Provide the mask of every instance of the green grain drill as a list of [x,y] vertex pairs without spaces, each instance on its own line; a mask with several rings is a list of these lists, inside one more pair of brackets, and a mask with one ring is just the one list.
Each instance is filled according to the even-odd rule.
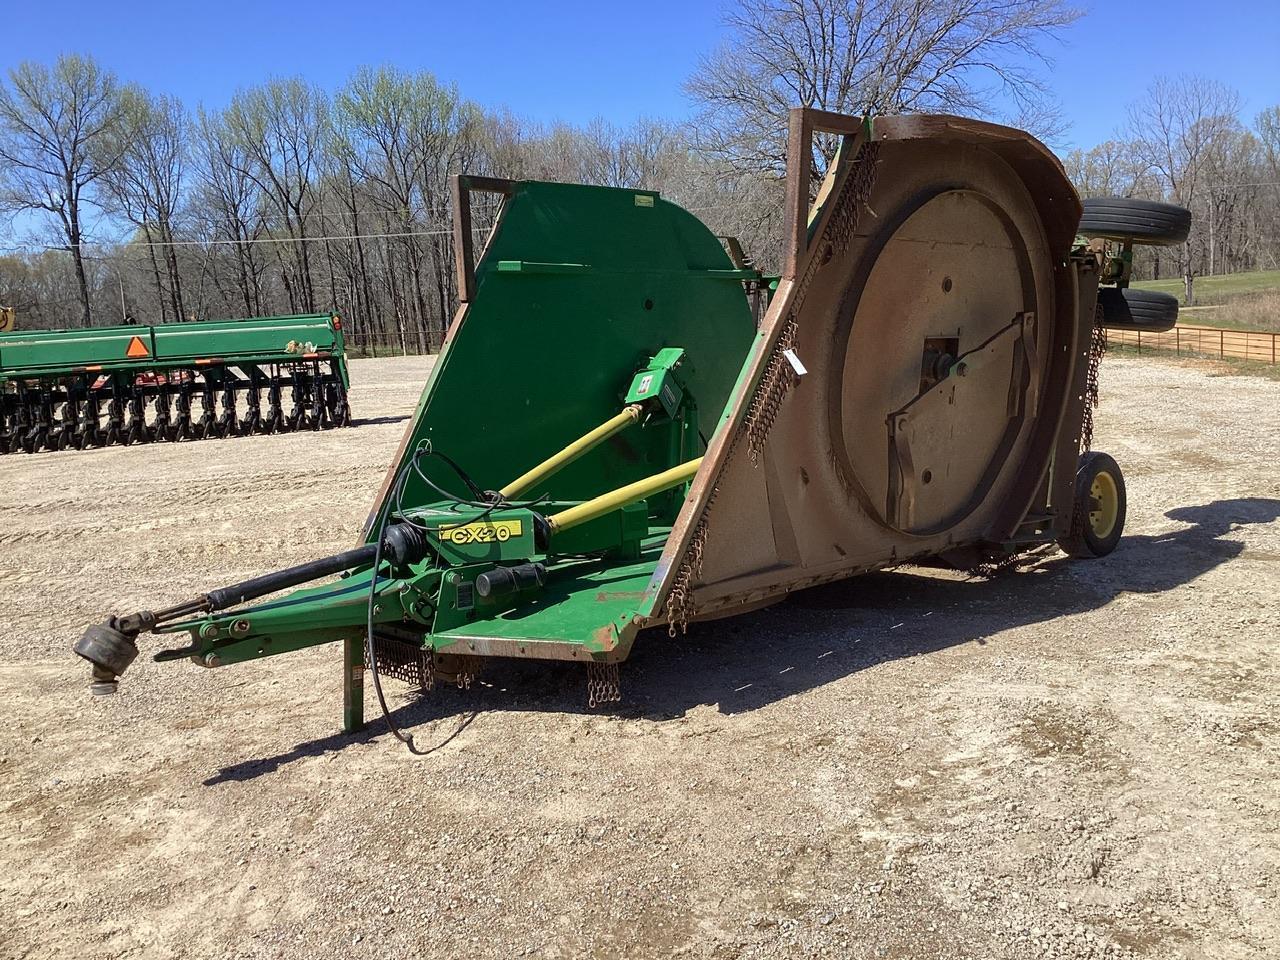
[[0,334],[0,453],[56,450],[159,441],[176,441],[349,425],[351,417],[347,396],[349,383],[341,321],[336,315],[318,314],[143,326],[135,325]]

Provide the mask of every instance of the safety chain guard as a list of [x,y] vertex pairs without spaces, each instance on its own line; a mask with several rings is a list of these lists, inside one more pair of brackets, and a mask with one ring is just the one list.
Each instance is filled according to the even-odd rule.
[[621,701],[619,664],[592,661],[587,664],[588,706],[592,709],[607,702],[616,702]]
[[1099,381],[1100,363],[1107,349],[1107,338],[1106,329],[1103,325],[1103,312],[1100,304],[1095,310],[1095,321],[1091,337],[1081,426],[1080,445],[1081,452],[1088,452],[1091,448],[1094,426],[1094,412],[1099,404]]
[[[430,651],[411,643],[375,634],[374,639],[374,654],[379,674],[428,691],[433,689],[435,681],[433,656]],[[371,664],[365,663],[367,669]]]
[[449,669],[442,675],[436,671],[435,653],[416,644],[383,635],[374,635],[374,651],[380,676],[394,679],[430,692],[440,683],[451,683],[463,690],[469,690],[485,666],[483,656],[447,654]]
[[[740,442],[745,436],[752,465],[758,467],[760,455],[787,395],[798,380],[783,352],[795,348],[799,314],[811,282],[825,264],[846,252],[855,234],[860,217],[875,184],[879,147],[876,142],[863,142],[851,163],[849,178],[822,236],[814,241],[803,273],[797,284],[788,314],[740,426],[731,440],[724,463],[732,463]],[[669,636],[686,632],[692,605],[693,585],[701,575],[711,513],[718,491],[718,479],[708,492],[708,497],[668,593],[666,607]]]

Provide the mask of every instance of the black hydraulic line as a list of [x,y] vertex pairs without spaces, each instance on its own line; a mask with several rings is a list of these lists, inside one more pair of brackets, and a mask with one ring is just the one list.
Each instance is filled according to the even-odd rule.
[[236,584],[211,591],[206,595],[209,611],[219,611],[274,592],[347,570],[371,562],[375,552],[373,543],[328,557],[264,575]]
[[[293,586],[373,561],[372,588],[376,590],[378,570],[385,558],[393,567],[418,562],[427,556],[430,548],[425,534],[410,524],[398,523],[383,529],[377,542],[332,556],[222,588],[157,611],[141,611],[121,617],[110,617],[103,623],[90,626],[74,647],[75,652],[94,664],[95,693],[113,692],[117,678],[137,655],[136,638],[140,633],[153,631],[162,624],[198,614],[214,612]],[[161,655],[159,660],[173,657]]]
[[[374,542],[373,567],[374,575],[371,580],[366,609],[365,661],[369,668],[380,710],[390,732],[413,754],[420,755],[426,753],[415,746],[412,735],[399,729],[390,713],[381,684],[375,641],[374,611],[377,592],[377,571],[381,562],[382,546],[389,530],[390,502],[398,502],[408,475],[410,464],[415,463],[419,453],[415,450],[409,462],[402,466],[392,486],[392,499],[388,503],[386,511],[381,516]],[[418,531],[413,527],[402,523],[401,526]]]
[[428,552],[427,540],[419,530],[408,524],[396,524],[385,528],[377,544],[371,543],[335,555],[274,572],[236,584],[211,591],[204,596],[210,612],[222,610],[294,586],[370,563],[381,556],[398,566],[423,560]]

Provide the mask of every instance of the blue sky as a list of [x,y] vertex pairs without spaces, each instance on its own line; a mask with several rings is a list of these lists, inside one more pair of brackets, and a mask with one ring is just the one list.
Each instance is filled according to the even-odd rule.
[[[223,105],[236,88],[276,75],[300,74],[332,89],[358,64],[388,62],[407,69],[425,69],[456,84],[473,100],[540,120],[584,121],[598,115],[623,125],[641,115],[682,118],[692,111],[681,86],[701,55],[722,40],[721,0],[650,0],[641,4],[488,0],[468,4],[379,0],[293,4],[236,0],[209,3],[77,2],[7,0],[0,15],[0,68],[27,59],[50,61],[63,51],[89,52],[125,79],[211,106]],[[1123,120],[1127,105],[1157,73],[1198,72],[1226,82],[1244,94],[1246,118],[1280,99],[1280,0],[1109,0],[1085,0],[1086,17],[1050,50],[1056,61],[1054,76],[1070,128],[1060,147],[1093,144],[1109,136]]]

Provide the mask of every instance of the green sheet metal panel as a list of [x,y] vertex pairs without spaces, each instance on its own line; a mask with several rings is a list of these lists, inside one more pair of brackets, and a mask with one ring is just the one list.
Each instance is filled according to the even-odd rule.
[[339,343],[329,314],[289,317],[214,321],[164,325],[153,328],[157,361],[188,361],[207,358],[232,359],[264,358],[297,359],[303,351],[287,352],[290,344],[313,345],[317,352],[334,352]]
[[[688,358],[681,377],[698,405],[701,432],[711,435],[756,330],[747,298],[730,259],[715,236],[691,214],[649,192],[567,184],[520,182],[507,202],[499,226],[476,269],[476,291],[430,375],[409,434],[408,452],[424,439],[461,464],[483,487],[496,489],[619,410],[635,372],[664,347],[683,347]],[[662,430],[629,430],[572,464],[530,495],[548,494],[556,500],[583,500],[672,466],[670,436]],[[407,505],[439,499],[411,476],[403,499]],[[457,478],[431,461],[427,468],[436,483],[462,495]],[[513,261],[529,265],[572,264],[575,270],[511,269]]]
[[[397,472],[422,439],[458,462],[482,488],[497,488],[620,410],[635,373],[664,348],[679,347],[686,351],[680,379],[697,406],[699,433],[711,437],[757,331],[740,276],[718,239],[696,217],[651,193],[580,185],[520,182],[507,202],[498,228],[476,268],[476,293],[453,329],[426,385]],[[666,537],[651,539],[637,563],[600,565],[596,571],[574,574],[574,582],[599,582],[592,590],[547,588],[554,600],[457,631],[473,637],[554,640],[599,655],[617,655],[616,643],[630,643],[629,614],[639,606]],[[674,452],[669,429],[625,430],[528,493],[557,500],[584,500],[656,473],[699,454],[702,447]],[[434,483],[465,496],[457,478],[430,458],[423,464]],[[440,499],[410,474],[402,502],[415,505]],[[659,530],[672,521],[680,497],[657,498]],[[574,269],[537,269],[553,264],[574,265]],[[450,645],[452,630],[437,640]],[[513,270],[515,261],[533,268]]]
[[110,364],[115,365],[136,363],[127,355],[135,337],[139,339],[148,356],[154,356],[155,349],[150,327],[132,325],[68,330],[24,331],[0,335],[0,378],[35,371]]
[[[192,364],[197,360],[280,362],[301,359],[311,351],[337,356],[345,354],[340,322],[331,314],[304,315],[180,323],[151,326],[126,325],[66,330],[31,330],[0,335],[0,380],[39,373],[77,372],[87,368],[117,369],[135,367],[142,370],[158,367]],[[341,372],[346,383],[345,364]]]

